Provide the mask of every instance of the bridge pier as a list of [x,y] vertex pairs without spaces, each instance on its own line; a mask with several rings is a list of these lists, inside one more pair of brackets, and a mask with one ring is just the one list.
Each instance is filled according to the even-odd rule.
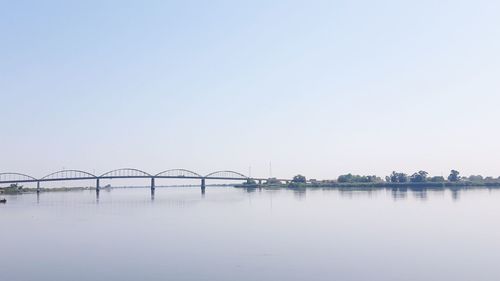
[[151,178],[151,191],[154,192],[155,188],[155,178],[153,178],[155,177]]
[[206,186],[205,182],[205,178],[202,178],[201,181],[201,190],[202,194],[205,194],[205,190]]
[[100,179],[96,179],[96,192],[99,192],[100,188]]
[[40,193],[40,183],[41,182],[37,181],[37,187],[36,192],[39,193]]

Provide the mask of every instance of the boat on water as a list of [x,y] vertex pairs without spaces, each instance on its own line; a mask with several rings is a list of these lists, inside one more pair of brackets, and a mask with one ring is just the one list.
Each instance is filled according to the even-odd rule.
[[5,203],[8,201],[5,199],[0,199],[0,203]]

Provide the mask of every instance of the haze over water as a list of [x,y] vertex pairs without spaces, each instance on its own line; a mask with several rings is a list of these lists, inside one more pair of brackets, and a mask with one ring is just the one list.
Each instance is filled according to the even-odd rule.
[[174,188],[158,188],[153,202],[148,189],[115,189],[101,192],[97,203],[94,191],[85,191],[42,193],[37,201],[36,194],[6,196],[8,203],[0,206],[1,232],[0,279],[12,281],[33,280],[318,280],[500,280],[500,268],[496,265],[500,255],[500,214],[500,191],[484,189],[462,190],[454,193],[450,191],[394,191],[384,189],[373,191],[341,191],[336,189],[295,191],[283,189],[248,192],[244,189],[213,187],[207,188],[205,196],[201,196],[199,188],[178,187]]

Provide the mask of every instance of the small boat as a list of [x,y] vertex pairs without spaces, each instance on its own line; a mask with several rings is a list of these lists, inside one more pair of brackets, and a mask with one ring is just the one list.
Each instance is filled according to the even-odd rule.
[[5,203],[8,201],[5,199],[0,199],[0,203]]

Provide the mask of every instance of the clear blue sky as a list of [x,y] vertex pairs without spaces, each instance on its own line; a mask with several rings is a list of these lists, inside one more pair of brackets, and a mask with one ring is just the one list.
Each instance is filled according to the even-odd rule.
[[232,169],[247,173],[250,165],[253,175],[268,176],[271,161],[274,176],[287,177],[300,172],[311,178],[332,178],[347,172],[385,175],[396,169],[410,173],[420,169],[439,175],[455,168],[466,174],[500,175],[500,134],[498,129],[500,117],[500,2],[496,1],[423,1],[4,1],[0,1],[0,171],[18,171],[40,176],[64,167],[98,172],[130,166],[154,172],[170,168],[182,167],[205,173],[220,169]]

